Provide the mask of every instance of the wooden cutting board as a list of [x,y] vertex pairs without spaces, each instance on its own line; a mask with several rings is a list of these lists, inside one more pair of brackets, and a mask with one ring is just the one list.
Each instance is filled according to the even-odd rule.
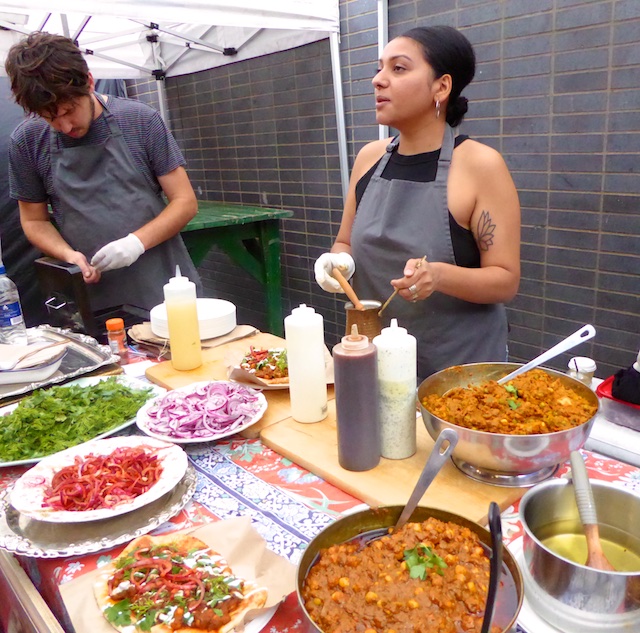
[[[417,419],[417,451],[415,455],[403,460],[390,460],[383,458],[377,468],[364,472],[352,472],[341,468],[338,462],[335,399],[329,402],[329,415],[324,421],[312,424],[301,424],[290,418],[278,422],[262,430],[261,439],[266,445],[317,475],[374,507],[388,505],[404,505],[408,500],[434,444],[421,419]],[[522,496],[526,489],[501,487],[481,483],[466,476],[449,460],[436,477],[421,501],[420,505],[442,509],[459,514],[471,520],[485,525],[490,501],[496,501],[503,511]]]
[[[283,347],[285,343],[285,339],[266,333],[258,333],[253,336],[230,342],[215,348],[203,349],[202,354],[203,364],[197,369],[186,371],[175,370],[169,360],[150,366],[145,373],[146,377],[152,382],[170,390],[188,385],[195,382],[211,380],[226,380],[228,376],[228,367],[238,362],[251,346],[258,348]],[[268,403],[267,411],[261,420],[241,433],[244,437],[253,438],[258,437],[262,429],[291,415],[288,389],[263,391]]]

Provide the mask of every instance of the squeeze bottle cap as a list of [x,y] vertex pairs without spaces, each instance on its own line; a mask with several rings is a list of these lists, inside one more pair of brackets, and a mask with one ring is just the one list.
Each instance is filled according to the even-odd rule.
[[633,369],[640,373],[640,352],[639,350],[636,362],[633,365]]
[[369,340],[367,336],[359,333],[358,332],[357,324],[353,324],[352,329],[350,334],[345,336],[341,339],[342,346],[347,350],[358,350],[367,348],[369,344]]
[[398,326],[398,322],[396,318],[392,318],[389,326],[382,329],[380,334],[383,336],[393,336],[395,337],[400,336],[404,336],[408,333],[406,328]]
[[303,303],[299,307],[292,309],[292,314],[299,316],[303,316],[308,315],[315,314],[314,308]]

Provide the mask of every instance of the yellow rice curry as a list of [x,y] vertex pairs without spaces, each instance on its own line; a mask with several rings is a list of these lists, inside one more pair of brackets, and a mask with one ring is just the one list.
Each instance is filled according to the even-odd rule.
[[519,435],[540,434],[562,431],[581,425],[595,415],[597,406],[566,385],[558,378],[540,369],[533,369],[502,385],[493,380],[464,388],[460,387],[452,389],[443,396],[432,394],[422,399],[422,404],[429,412],[443,420],[469,429],[494,433]]

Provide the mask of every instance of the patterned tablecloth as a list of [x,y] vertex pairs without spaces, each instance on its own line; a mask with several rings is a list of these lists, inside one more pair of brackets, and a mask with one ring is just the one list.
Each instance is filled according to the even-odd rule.
[[[241,515],[250,515],[255,527],[265,539],[272,550],[296,563],[308,542],[322,529],[334,520],[360,507],[366,507],[358,500],[274,452],[259,441],[235,438],[208,445],[195,445],[186,449],[198,473],[198,483],[194,498],[181,513],[154,532],[166,532]],[[62,605],[58,586],[111,560],[123,547],[118,547],[98,554],[62,559],[42,559],[22,558],[21,563],[58,618],[69,632],[73,630]],[[640,493],[640,469],[589,452],[583,451],[590,477],[608,481]],[[294,633],[303,630],[301,612],[294,592],[282,604],[264,630],[268,633]],[[515,554],[521,549],[522,527],[518,520],[517,504],[503,512],[503,529],[505,540]],[[554,629],[539,619],[528,606],[526,600],[517,626],[520,633],[556,633]],[[25,470],[18,468],[0,469],[0,486],[9,484]],[[568,463],[560,468],[556,476],[567,476]]]

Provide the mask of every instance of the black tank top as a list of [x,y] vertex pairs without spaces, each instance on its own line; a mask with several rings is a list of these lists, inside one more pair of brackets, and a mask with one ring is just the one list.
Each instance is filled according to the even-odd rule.
[[[408,156],[393,152],[388,163],[381,176],[384,180],[403,180],[413,182],[430,182],[435,180],[440,149],[434,151]],[[470,268],[480,268],[480,253],[476,242],[471,231],[459,225],[449,212],[449,223],[455,260],[458,266]],[[362,177],[356,184],[356,206],[358,205],[379,161],[377,161]],[[470,137],[465,135],[460,135],[455,140],[455,148]]]

